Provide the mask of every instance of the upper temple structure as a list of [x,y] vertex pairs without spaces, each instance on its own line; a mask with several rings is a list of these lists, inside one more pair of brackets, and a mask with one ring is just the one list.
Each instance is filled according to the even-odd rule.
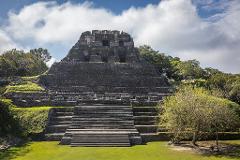
[[132,101],[155,102],[161,100],[162,96],[166,89],[167,85],[166,79],[156,71],[154,67],[139,57],[138,51],[134,46],[133,38],[128,34],[124,32],[103,30],[93,30],[92,32],[88,31],[83,33],[78,41],[70,50],[67,56],[60,62],[54,64],[46,75],[41,77],[41,83],[49,90],[55,92],[79,92],[78,97],[75,101],[86,101],[85,95],[88,101],[112,101],[128,103]]
[[136,49],[134,48],[134,44],[133,40],[129,34],[123,32],[115,31],[111,31],[105,30],[101,31],[97,30],[93,30],[92,32],[88,31],[83,33],[82,34],[78,42],[73,46],[68,55],[64,60],[64,61],[68,61],[68,60],[72,61],[85,62],[107,62],[112,63],[116,62],[125,63],[129,63],[139,61]]

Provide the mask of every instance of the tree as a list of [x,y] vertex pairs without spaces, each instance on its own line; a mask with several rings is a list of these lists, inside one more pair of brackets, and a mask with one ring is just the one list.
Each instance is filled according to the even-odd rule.
[[228,129],[231,129],[238,125],[237,122],[239,122],[239,118],[234,110],[229,108],[225,106],[226,104],[220,102],[220,103],[216,100],[214,100],[209,103],[211,103],[211,107],[209,108],[207,113],[206,113],[208,117],[208,125],[209,129],[207,130],[211,133],[214,133],[216,136],[216,142],[217,150],[219,150],[218,144],[219,136],[218,137],[219,132],[224,131]]
[[222,73],[223,72],[216,72],[218,73],[211,74],[207,80],[207,85],[210,90],[218,90],[222,93],[223,97],[231,100],[239,104],[240,104],[240,90],[239,92],[240,86],[240,76],[238,75]]
[[[232,125],[239,121],[239,118],[234,110],[230,106],[230,102],[227,100],[215,97],[210,95],[208,91],[200,88],[194,88],[191,86],[186,86],[179,89],[175,94],[164,99],[163,106],[162,122],[173,134],[172,142],[177,143],[190,134],[192,135],[192,144],[196,146],[196,142],[202,135],[201,133],[205,132],[212,133],[210,132],[218,133],[219,131],[223,131],[232,127]],[[218,111],[221,110],[221,112]]]
[[0,77],[19,76],[31,76],[40,74],[44,72],[48,69],[45,62],[43,61],[47,61],[49,57],[48,54],[47,50],[41,49],[37,49],[33,51],[28,52],[24,53],[26,52],[20,50],[12,49],[13,50],[6,51],[4,54],[0,55]]
[[230,99],[233,101],[238,103],[239,105],[240,103],[240,81],[237,82],[233,84],[231,89],[229,93]]
[[47,62],[52,58],[50,54],[47,49],[39,48],[37,49],[31,49],[30,52],[32,54],[34,54],[38,57],[43,61],[46,63]]
[[174,72],[175,72],[173,67],[171,63],[171,59],[174,59],[170,56],[166,56],[164,53],[160,53],[159,51],[154,50],[149,46],[145,45],[138,47],[140,54],[140,56],[150,63],[153,64],[158,71],[158,72],[162,74],[166,74],[168,78],[174,78]]
[[181,78],[185,80],[188,79],[195,79],[204,78],[205,74],[205,71],[200,67],[200,63],[198,61],[194,60],[189,60],[187,61],[182,61],[176,65],[176,68],[178,73],[181,77]]

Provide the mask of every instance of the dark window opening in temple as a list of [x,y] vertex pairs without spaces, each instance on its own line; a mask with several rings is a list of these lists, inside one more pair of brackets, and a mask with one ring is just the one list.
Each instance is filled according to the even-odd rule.
[[84,60],[85,62],[89,62],[90,60],[90,56],[84,56]]
[[120,55],[119,58],[119,62],[121,63],[125,63],[126,61],[126,56],[122,55]]
[[96,55],[100,55],[97,51]]
[[109,46],[109,41],[107,40],[103,40],[102,43],[103,46]]
[[124,46],[124,42],[122,40],[120,41],[119,42],[119,46],[122,46],[120,47]]
[[108,57],[107,56],[103,56],[101,57],[102,61],[103,62],[107,63],[108,61]]

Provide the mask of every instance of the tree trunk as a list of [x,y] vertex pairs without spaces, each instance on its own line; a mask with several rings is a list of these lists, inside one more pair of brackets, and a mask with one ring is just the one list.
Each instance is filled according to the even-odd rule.
[[219,150],[219,139],[218,132],[216,132],[216,141],[217,153]]
[[192,143],[193,146],[197,146],[196,142],[197,140],[197,134],[196,130],[193,134]]

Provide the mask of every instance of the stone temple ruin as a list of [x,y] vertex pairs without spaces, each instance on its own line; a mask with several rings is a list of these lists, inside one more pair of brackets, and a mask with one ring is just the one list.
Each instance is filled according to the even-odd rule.
[[17,93],[10,96],[16,104],[24,106],[41,105],[56,105],[67,106],[63,108],[55,108],[50,111],[49,118],[45,133],[47,140],[59,140],[61,144],[68,144],[72,146],[128,146],[142,143],[154,138],[157,131],[158,110],[155,106],[162,98],[171,92],[165,77],[159,74],[154,67],[139,56],[138,50],[134,46],[133,38],[128,34],[124,32],[104,30],[93,30],[92,32],[88,31],[83,33],[77,43],[71,49],[66,57],[59,62],[52,65],[47,74],[41,76],[39,83],[46,88],[46,92],[34,93]]

